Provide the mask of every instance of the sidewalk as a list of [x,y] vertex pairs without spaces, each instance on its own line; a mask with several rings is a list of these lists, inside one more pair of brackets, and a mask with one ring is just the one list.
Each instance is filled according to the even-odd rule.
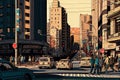
[[21,68],[33,68],[38,67],[38,63],[33,62],[29,63],[31,62],[29,62],[22,64],[18,64],[18,66],[16,67]]

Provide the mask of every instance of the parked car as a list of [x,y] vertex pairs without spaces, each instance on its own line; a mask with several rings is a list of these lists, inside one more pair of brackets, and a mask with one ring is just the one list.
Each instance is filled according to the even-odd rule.
[[90,61],[91,57],[82,57],[80,61],[80,67],[90,67],[91,66]]
[[39,60],[39,68],[52,68],[56,65],[54,65],[55,63],[53,58],[48,56],[42,56],[44,57],[40,57]]
[[0,58],[0,80],[35,80],[35,77],[32,71],[26,68],[18,68],[16,67],[8,61],[4,60]]
[[73,67],[72,61],[69,59],[62,59],[56,63],[56,68],[59,69],[72,69]]

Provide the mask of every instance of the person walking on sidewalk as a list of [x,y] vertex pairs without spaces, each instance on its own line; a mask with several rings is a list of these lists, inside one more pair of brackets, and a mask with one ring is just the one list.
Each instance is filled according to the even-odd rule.
[[91,55],[90,64],[91,62],[90,74],[94,73],[93,72],[94,66],[95,61],[94,56],[92,53]]
[[99,58],[99,73],[103,72],[102,71],[103,63],[103,57],[101,55]]
[[113,72],[114,71],[116,70],[113,68],[114,66],[114,59],[113,54],[110,58],[109,56],[109,64],[111,65],[109,65]]
[[105,63],[105,73],[108,73],[109,63],[109,56],[107,54],[107,56],[104,63]]
[[120,55],[118,58],[118,71],[120,71]]
[[98,56],[95,56],[95,64],[94,67],[95,65],[94,71],[94,75],[95,73],[99,74],[99,60]]

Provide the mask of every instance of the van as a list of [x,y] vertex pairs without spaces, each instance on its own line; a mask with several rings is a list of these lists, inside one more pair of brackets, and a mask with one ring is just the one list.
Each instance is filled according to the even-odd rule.
[[54,66],[54,59],[53,58],[48,56],[49,57],[40,57],[39,60],[39,68],[53,68]]

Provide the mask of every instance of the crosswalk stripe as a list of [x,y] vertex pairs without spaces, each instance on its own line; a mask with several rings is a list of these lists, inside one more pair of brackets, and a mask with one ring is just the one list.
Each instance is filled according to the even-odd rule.
[[119,78],[120,76],[119,76],[115,75],[117,76],[105,75],[98,75],[86,74],[82,74],[76,73],[78,74],[66,73],[57,73],[59,74],[54,74],[56,75],[69,77],[94,77],[107,78]]

